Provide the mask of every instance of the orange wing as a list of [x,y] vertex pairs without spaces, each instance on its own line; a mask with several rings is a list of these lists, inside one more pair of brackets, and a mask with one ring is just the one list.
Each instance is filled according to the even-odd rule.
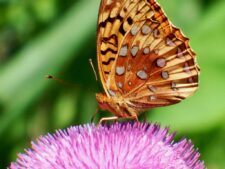
[[101,81],[103,85],[105,91],[108,96],[113,95],[114,95],[117,90],[117,88],[115,84],[114,76],[113,76],[115,73],[113,68],[115,67],[116,60],[118,56],[118,51],[120,47],[120,45],[124,37],[125,36],[121,34],[119,29],[124,22],[124,5],[129,5],[129,1],[125,0],[102,0],[101,3],[99,11],[98,24],[97,43],[97,47],[98,65]]
[[142,109],[173,104],[178,102],[194,93],[198,86],[198,79],[199,69],[195,61],[196,55],[190,48],[188,39],[182,35],[181,31],[173,26],[168,20],[158,4],[153,0],[125,0],[121,1],[117,0],[102,0],[99,16],[98,37],[98,60],[100,76],[105,90],[108,96],[113,95],[120,95],[130,102],[130,106]]

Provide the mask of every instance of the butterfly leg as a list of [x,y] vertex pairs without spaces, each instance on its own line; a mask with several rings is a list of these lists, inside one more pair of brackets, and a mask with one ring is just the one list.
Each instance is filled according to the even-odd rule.
[[109,121],[116,120],[120,119],[116,116],[111,117],[101,118],[98,124],[98,126],[104,122]]
[[135,112],[127,106],[126,109],[129,111],[131,116],[127,118],[129,119],[136,120],[138,123],[139,120],[138,119],[137,112]]
[[134,120],[138,122],[139,122],[137,115],[136,114],[128,118]]
[[138,123],[139,121],[137,114],[136,116],[135,114],[134,118]]
[[97,107],[97,108],[91,119],[91,122],[92,124],[96,116],[99,111],[99,107]]

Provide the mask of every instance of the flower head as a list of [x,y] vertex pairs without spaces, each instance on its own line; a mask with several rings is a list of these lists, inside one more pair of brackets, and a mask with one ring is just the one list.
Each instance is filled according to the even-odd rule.
[[36,142],[32,142],[32,148],[25,151],[25,154],[20,154],[16,162],[11,163],[10,169],[32,168],[33,169],[66,169],[118,169],[204,169],[204,163],[199,160],[199,153],[193,149],[191,141],[184,139],[175,144],[173,141],[175,134],[168,134],[168,128],[160,128],[158,124],[141,123],[135,122],[137,123],[116,123],[109,126],[104,126],[96,127],[94,124],[81,126],[72,127],[66,130],[59,130],[53,135],[47,135],[39,138]]

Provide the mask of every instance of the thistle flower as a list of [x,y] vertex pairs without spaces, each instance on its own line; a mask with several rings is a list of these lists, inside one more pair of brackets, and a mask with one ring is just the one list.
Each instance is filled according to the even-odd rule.
[[59,130],[53,135],[49,134],[39,138],[36,142],[32,142],[32,148],[25,151],[25,154],[19,154],[16,162],[11,163],[10,169],[23,169],[27,168],[31,169],[204,169],[204,163],[199,160],[199,153],[193,149],[193,146],[190,140],[183,139],[175,144],[173,141],[175,134],[168,134],[168,128],[160,128],[160,126],[156,124],[142,123],[136,122],[134,123],[117,123],[107,126],[103,126],[97,127],[92,124],[81,126],[77,126],[64,130]]

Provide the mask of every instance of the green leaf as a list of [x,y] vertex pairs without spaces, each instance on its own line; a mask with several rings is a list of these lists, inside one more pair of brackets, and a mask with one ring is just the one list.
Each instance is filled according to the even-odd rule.
[[52,26],[52,29],[48,31],[27,45],[18,55],[14,56],[14,60],[0,69],[0,101],[4,106],[4,111],[2,114],[0,126],[0,136],[15,119],[22,114],[27,107],[39,97],[48,86],[49,81],[43,78],[47,73],[56,74],[65,64],[70,62],[74,57],[78,57],[77,53],[81,47],[85,44],[87,45],[87,41],[90,36],[94,34],[93,28],[95,28],[99,3],[98,1],[94,0],[91,1],[79,1],[57,24]]

